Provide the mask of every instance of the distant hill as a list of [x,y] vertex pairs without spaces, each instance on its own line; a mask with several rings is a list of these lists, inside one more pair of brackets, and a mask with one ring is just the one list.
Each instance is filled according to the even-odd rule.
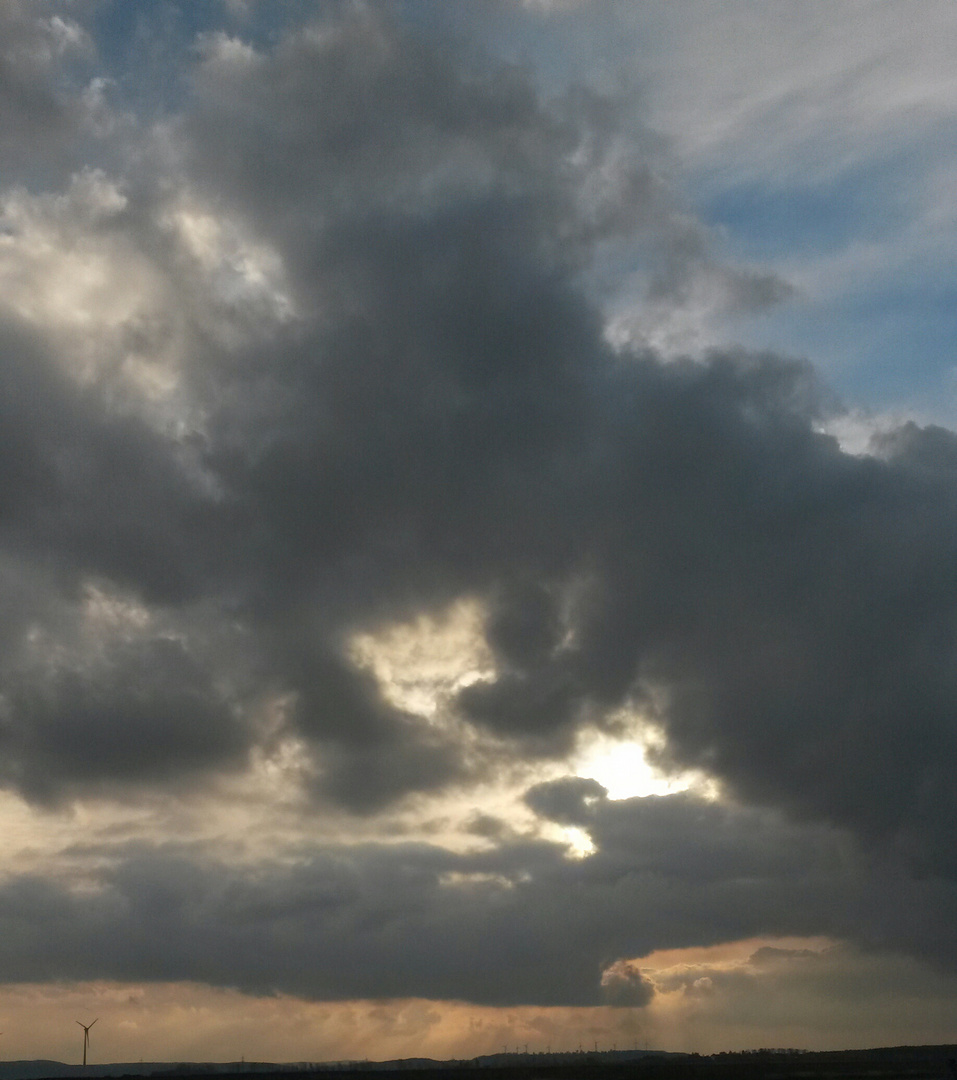
[[401,1073],[402,1080],[630,1080],[957,1080],[957,1044],[814,1052],[768,1049],[706,1055],[637,1050],[542,1053],[503,1053],[466,1060],[437,1061],[426,1057],[374,1062],[362,1061],[278,1063],[254,1062],[202,1063],[145,1062],[75,1065],[45,1060],[0,1062],[0,1080],[60,1080],[66,1078],[164,1077],[175,1080],[216,1076],[223,1080],[243,1080],[251,1073],[262,1079],[291,1080],[290,1073],[319,1080],[344,1080],[343,1073],[363,1072],[369,1080],[386,1080]]
[[624,1050],[623,1051],[531,1053],[501,1053],[464,1060],[437,1060],[429,1058],[412,1058],[381,1061],[343,1061],[280,1063],[248,1062],[203,1063],[199,1062],[155,1062],[93,1063],[85,1066],[45,1060],[0,1061],[0,1080],[55,1080],[59,1078],[82,1077],[86,1080],[107,1077],[164,1075],[174,1077],[197,1075],[235,1075],[249,1073],[319,1073],[349,1071],[406,1072],[472,1068],[512,1070],[532,1066],[625,1062],[648,1056],[671,1057],[683,1056],[662,1051]]

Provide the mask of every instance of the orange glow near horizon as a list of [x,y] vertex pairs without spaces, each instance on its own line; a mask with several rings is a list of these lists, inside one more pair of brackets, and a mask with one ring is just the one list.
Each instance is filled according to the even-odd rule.
[[[657,991],[646,1007],[493,1007],[460,1002],[408,999],[312,1002],[285,995],[259,996],[192,983],[136,983],[100,982],[0,985],[0,1027],[6,1060],[49,1059],[78,1064],[82,1053],[82,1035],[74,1021],[101,1018],[91,1033],[89,1062],[194,1061],[319,1062],[407,1058],[462,1059],[508,1051],[536,1053],[601,1049],[657,1049],[704,1053],[768,1046],[834,1049],[893,1044],[915,1038],[927,1044],[952,1042],[957,981],[901,957],[866,956],[822,938],[756,938],[712,946],[657,951],[636,962]],[[843,991],[828,987],[834,964],[853,975]],[[924,990],[903,998],[897,982]],[[762,947],[779,951],[750,962]]]

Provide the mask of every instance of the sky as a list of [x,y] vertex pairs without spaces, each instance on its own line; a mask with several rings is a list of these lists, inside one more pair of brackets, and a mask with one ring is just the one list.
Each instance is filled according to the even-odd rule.
[[0,1027],[4,1057],[79,1060],[90,1020],[90,1060],[340,1060],[645,1046],[703,1052],[760,1047],[834,1048],[957,1041],[957,366],[957,69],[957,5],[886,0],[641,0],[382,0],[0,0]]

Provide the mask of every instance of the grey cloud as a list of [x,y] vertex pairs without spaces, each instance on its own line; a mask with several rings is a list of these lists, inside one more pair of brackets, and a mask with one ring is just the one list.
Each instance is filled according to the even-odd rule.
[[[172,850],[132,850],[115,868],[96,872],[97,889],[72,895],[50,882],[25,878],[0,890],[0,923],[19,932],[2,935],[0,968],[7,979],[68,977],[80,971],[118,978],[194,979],[259,992],[282,991],[320,998],[423,996],[492,1003],[585,1004],[603,1001],[602,974],[615,956],[632,955],[636,944],[671,932],[665,925],[649,926],[649,917],[667,924],[668,888],[648,880],[643,889],[635,876],[638,866],[611,875],[584,862],[568,862],[557,845],[515,842],[488,853],[464,855],[418,845],[366,846],[318,851],[295,867],[265,866],[243,871]],[[67,933],[78,945],[67,948]]]
[[109,791],[113,781],[131,791],[137,783],[187,780],[202,766],[238,768],[252,736],[244,717],[242,694],[226,689],[235,665],[217,660],[215,649],[195,649],[194,640],[208,631],[193,612],[191,626],[164,622],[162,606],[144,616],[158,622],[158,630],[80,629],[84,590],[91,581],[122,592],[131,589],[134,600],[181,599],[191,588],[181,574],[201,554],[194,550],[184,559],[195,523],[204,516],[204,500],[177,467],[166,441],[132,418],[110,415],[92,393],[67,378],[35,339],[7,328],[0,339],[0,415],[3,419],[0,528],[6,566],[0,584],[4,601],[4,655],[0,665],[2,709],[3,782],[33,799],[53,801],[88,790]]
[[[289,702],[286,733],[302,740],[313,757],[315,791],[359,811],[486,773],[505,757],[566,754],[581,726],[612,727],[611,711],[628,704],[650,716],[667,738],[661,761],[714,772],[738,798],[851,829],[874,846],[891,845],[931,872],[952,872],[954,731],[955,489],[947,435],[906,428],[868,459],[850,457],[816,427],[835,407],[806,363],[731,350],[665,365],[651,352],[611,351],[585,284],[603,245],[623,236],[679,252],[680,232],[668,194],[654,175],[655,139],[630,127],[615,106],[583,93],[546,103],[522,72],[429,45],[369,12],[294,31],[255,54],[209,37],[181,113],[168,127],[186,193],[231,215],[282,259],[295,315],[228,339],[208,332],[194,276],[179,282],[189,329],[179,386],[190,431],[160,428],[136,411],[114,373],[85,388],[60,376],[38,348],[13,339],[3,355],[3,545],[26,568],[49,567],[67,598],[91,575],[133,592],[188,636],[196,611],[237,629],[250,679]],[[485,600],[498,677],[461,692],[440,731],[396,709],[346,659],[349,634],[439,607],[465,595]],[[160,234],[161,184],[137,174],[122,227],[143,245]],[[243,739],[241,701],[228,702],[241,734],[227,737],[220,705],[212,709],[205,762],[231,762]],[[14,728],[24,733],[58,711],[19,691]],[[219,685],[231,663],[214,649],[195,685]],[[39,769],[25,734],[10,778]],[[175,296],[176,255],[152,244]],[[156,710],[177,699],[152,681]],[[79,779],[93,774],[77,755],[69,766]]]
[[[301,851],[299,860],[230,866],[195,847],[76,849],[69,854],[87,887],[76,890],[38,876],[9,879],[0,889],[0,974],[6,980],[96,977],[123,979],[196,980],[257,993],[285,992],[315,999],[418,996],[498,1004],[641,1006],[649,1001],[655,984],[662,993],[678,988],[682,977],[644,971],[639,957],[656,949],[711,944],[766,934],[843,933],[868,945],[869,922],[858,918],[863,896],[875,897],[898,928],[883,948],[901,946],[912,922],[949,921],[954,889],[933,899],[924,885],[909,882],[904,905],[882,892],[868,863],[852,855],[834,860],[844,840],[819,826],[805,832],[770,815],[700,803],[681,796],[657,800],[651,807],[666,838],[655,848],[649,840],[615,847],[626,833],[641,835],[649,800],[595,803],[594,838],[617,831],[619,836],[584,859],[568,859],[562,846],[517,837],[482,852],[458,853],[422,844],[330,846]],[[752,958],[746,979],[766,978],[797,958],[761,952]],[[726,990],[717,973],[701,969],[694,978],[711,977],[717,992]],[[701,837],[715,833],[721,855],[711,855]]]
[[654,228],[671,207],[669,195],[649,165],[661,140],[629,121],[621,105],[580,88],[554,108],[545,103],[522,69],[406,32],[386,16],[368,11],[288,34],[276,49],[255,61],[229,57],[213,48],[195,74],[196,106],[186,120],[196,179],[252,211],[261,227],[284,234],[292,255],[312,264],[309,246],[330,221],[381,211],[420,214],[503,196],[527,200],[525,227],[535,229],[538,242],[560,261],[578,260],[596,241]]
[[199,538],[210,539],[210,502],[180,462],[181,448],[136,418],[110,408],[101,387],[88,388],[68,377],[34,333],[8,319],[0,331],[0,416],[3,420],[2,452],[4,467],[0,489],[0,526],[8,552],[51,564],[74,580],[85,572],[138,588],[151,600],[181,599],[195,588],[183,575],[213,574],[213,565],[202,565],[203,555],[209,556]]
[[[855,944],[868,953],[899,952],[951,970],[957,961],[957,942],[951,915],[956,898],[953,882],[939,876],[914,877],[908,865],[913,852],[864,849],[851,832],[818,823],[797,823],[776,811],[707,800],[690,793],[610,801],[577,777],[530,788],[525,799],[544,817],[585,828],[597,850],[580,865],[583,879],[610,884],[638,875],[633,928],[646,912],[653,923],[647,947],[637,947],[634,937],[619,942],[618,956],[640,956],[654,948],[674,948],[756,936],[823,935]],[[774,960],[774,951],[755,954],[755,964]],[[573,817],[567,812],[573,793],[581,800]],[[712,921],[696,921],[705,909]],[[667,919],[657,914],[667,908]]]
[[452,781],[470,779],[470,770],[462,759],[461,748],[450,738],[424,730],[422,724],[408,721],[396,714],[386,729],[370,745],[359,744],[348,724],[355,714],[339,714],[319,713],[329,727],[333,723],[342,727],[344,737],[325,736],[319,740],[319,773],[314,780],[314,789],[320,797],[330,798],[339,805],[356,813],[367,813],[383,809],[410,792],[429,793],[445,789]]
[[93,57],[93,46],[70,10],[58,10],[52,5],[38,5],[20,0],[9,0],[0,12],[0,146],[5,158],[5,183],[17,182],[43,186],[50,177],[62,178],[76,164],[83,142],[84,106],[81,99]]
[[36,135],[41,139],[65,126],[67,117],[66,102],[56,95],[50,76],[58,41],[50,18],[41,18],[29,5],[14,1],[5,5],[2,17],[3,29],[3,48],[0,52],[0,96],[4,101],[0,137],[16,144],[27,134]]
[[[275,345],[265,366],[260,352],[224,359],[204,385],[212,418],[208,465],[249,520],[260,591],[270,595],[266,619],[287,623],[292,616],[276,597],[291,589],[301,604],[304,581],[314,590],[319,623],[376,621],[383,611],[435,605],[469,590],[492,596],[489,641],[509,667],[496,684],[471,687],[459,702],[465,716],[494,739],[519,740],[529,754],[567,752],[579,724],[593,716],[578,666],[559,645],[559,602],[567,582],[588,560],[617,453],[610,445],[623,421],[612,402],[640,392],[639,376],[613,359],[601,341],[599,321],[573,280],[589,248],[609,234],[667,228],[669,208],[641,162],[618,163],[620,182],[603,187],[617,132],[614,110],[585,95],[549,110],[517,74],[465,69],[440,52],[419,58],[419,45],[380,22],[359,20],[329,27],[323,36],[291,36],[275,55],[231,60],[211,53],[197,82],[199,103],[190,131],[194,170],[200,184],[215,183],[279,245],[295,274],[295,295],[321,312],[320,324]],[[329,709],[309,709],[305,693],[298,728],[319,743],[340,725]],[[283,118],[253,154],[262,129],[248,119],[263,112]],[[334,102],[356,102],[346,126]]]
[[108,655],[85,666],[45,665],[22,669],[9,676],[0,726],[0,748],[4,753],[6,779],[29,797],[42,800],[58,798],[66,790],[119,782],[133,784],[186,777],[208,765],[241,764],[248,739],[228,703],[211,683],[209,676],[179,641],[161,638],[137,642],[110,642]]
[[552,595],[538,582],[531,581],[524,589],[519,582],[505,595],[491,600],[485,627],[485,636],[489,645],[506,664],[513,662],[521,669],[532,666],[554,652],[559,643],[562,632],[561,619],[556,596]]
[[595,780],[576,777],[566,777],[559,780],[541,783],[530,788],[525,794],[525,803],[541,816],[561,824],[570,825],[585,825],[593,822],[596,814],[595,804],[607,796],[607,790]]
[[493,840],[500,840],[505,838],[510,834],[511,829],[507,821],[494,816],[475,811],[466,824],[466,831],[473,835]]
[[652,981],[643,976],[638,965],[626,960],[619,960],[604,970],[602,977],[601,984],[605,999],[611,1005],[618,1007],[640,1007],[648,1004],[655,992],[655,987]]

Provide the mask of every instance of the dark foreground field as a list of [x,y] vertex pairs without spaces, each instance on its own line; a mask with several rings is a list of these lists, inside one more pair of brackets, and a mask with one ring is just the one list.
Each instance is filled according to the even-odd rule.
[[[302,1080],[344,1080],[345,1071],[362,1072],[361,1080],[859,1080],[957,1080],[953,1063],[957,1055],[957,1046],[883,1048],[871,1050],[826,1052],[787,1052],[763,1051],[707,1056],[672,1054],[649,1054],[626,1061],[610,1061],[584,1054],[580,1060],[559,1063],[535,1062],[535,1054],[517,1064],[479,1064],[475,1062],[408,1066],[384,1068],[366,1064],[348,1069],[317,1068],[300,1070]],[[257,1072],[255,1080],[290,1080],[288,1070],[272,1072]],[[250,1080],[248,1071],[217,1075],[218,1080]],[[203,1074],[189,1072],[188,1067],[174,1071],[178,1080]]]
[[383,1063],[363,1063],[271,1065],[265,1063],[219,1064],[179,1064],[151,1063],[74,1066],[42,1061],[0,1062],[0,1080],[66,1080],[75,1076],[88,1080],[151,1077],[155,1080],[302,1080],[925,1080],[957,1080],[957,1045],[821,1052],[777,1051],[765,1050],[707,1056],[645,1052],[554,1055],[502,1055],[462,1062],[437,1062],[421,1059]]

